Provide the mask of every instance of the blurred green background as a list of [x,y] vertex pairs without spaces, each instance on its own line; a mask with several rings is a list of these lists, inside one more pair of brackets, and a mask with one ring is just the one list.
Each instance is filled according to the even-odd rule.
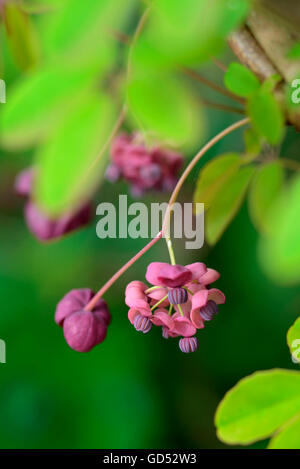
[[[257,370],[279,367],[297,369],[291,360],[285,337],[287,330],[299,314],[300,294],[298,288],[285,288],[275,285],[263,274],[257,260],[257,235],[249,219],[246,204],[214,249],[206,247],[199,251],[184,251],[183,241],[175,242],[177,262],[185,264],[201,260],[221,272],[221,277],[216,286],[225,292],[227,300],[218,317],[199,333],[199,351],[186,356],[179,351],[177,339],[162,340],[160,329],[154,328],[147,336],[136,332],[127,319],[127,308],[124,303],[124,288],[130,280],[143,280],[147,264],[152,261],[169,261],[164,240],[157,243],[106,295],[113,318],[106,341],[87,354],[76,353],[66,345],[61,329],[53,322],[56,303],[72,288],[90,287],[96,290],[125,262],[145,244],[144,240],[99,240],[96,236],[96,216],[91,226],[56,243],[41,244],[30,235],[23,220],[23,202],[13,194],[13,182],[18,171],[29,165],[34,155],[31,151],[15,153],[0,150],[0,295],[1,301],[0,338],[6,341],[8,363],[0,365],[0,448],[215,448],[224,447],[216,438],[213,417],[218,403],[225,393],[241,378]],[[208,110],[206,140],[239,118],[216,110]],[[198,168],[212,157],[225,152],[243,149],[242,131],[237,131],[212,149]],[[105,201],[117,201],[119,193],[127,193],[127,185],[103,183],[95,197],[95,204]],[[284,155],[293,158],[298,150],[295,133],[290,129],[284,145]],[[198,171],[194,171],[180,196],[182,201],[191,200]],[[20,73],[6,55],[7,64],[5,79],[8,86],[16,80]],[[221,84],[223,74],[215,68],[208,68],[205,73]],[[213,95],[203,89],[201,95],[210,100]],[[147,202],[160,200],[157,195],[146,198]]]
[[[136,332],[127,320],[127,309],[124,303],[125,284],[134,279],[144,280],[146,265],[152,261],[169,261],[164,240],[151,249],[106,295],[113,318],[106,341],[87,354],[76,353],[66,345],[61,329],[54,324],[54,312],[57,301],[70,289],[85,287],[98,288],[144,244],[144,240],[99,240],[96,236],[96,218],[90,227],[58,242],[42,245],[29,234],[23,220],[23,201],[17,199],[12,190],[14,175],[31,159],[29,154],[13,155],[6,152],[1,154],[1,230],[0,283],[1,295],[0,336],[7,344],[7,364],[0,364],[0,446],[6,448],[217,448],[222,446],[215,436],[213,417],[217,404],[225,393],[242,377],[256,370],[275,367],[296,368],[291,360],[285,338],[286,331],[297,316],[300,304],[299,290],[279,287],[269,281],[260,270],[256,257],[257,237],[244,207],[214,250],[184,251],[182,241],[175,243],[178,262],[186,263],[201,260],[222,273],[217,285],[226,293],[227,301],[217,318],[199,333],[199,351],[186,356],[180,352],[176,339],[162,340],[158,328],[145,335]],[[95,197],[96,202],[116,200],[119,192],[124,193],[125,187],[121,184],[113,187],[106,182]],[[222,113],[210,112],[210,134],[229,124],[230,117]],[[241,134],[225,139],[210,155],[237,148],[241,145]],[[181,199],[191,198],[194,174]]]

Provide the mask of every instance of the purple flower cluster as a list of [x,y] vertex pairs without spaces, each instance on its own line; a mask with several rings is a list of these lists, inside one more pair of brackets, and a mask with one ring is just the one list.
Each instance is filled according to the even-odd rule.
[[26,202],[24,210],[24,214],[27,225],[32,234],[41,241],[46,241],[58,238],[76,229],[86,225],[90,222],[92,213],[91,204],[88,203],[81,207],[74,213],[66,213],[57,219],[53,219],[46,215],[41,210],[32,200],[32,191],[34,179],[36,171],[32,168],[29,168],[22,171],[17,177],[15,183],[15,190],[17,194],[28,199]]
[[139,142],[136,135],[121,134],[114,141],[111,147],[111,163],[108,167],[106,173],[106,177],[109,181],[114,182],[122,178],[131,184],[132,195],[141,196],[147,191],[151,190],[166,191],[172,190],[176,183],[179,171],[183,163],[183,159],[181,155],[172,151],[156,146],[152,148],[146,148],[144,143]]
[[[195,335],[198,329],[204,328],[204,321],[210,321],[218,312],[218,304],[225,304],[225,296],[221,291],[215,288],[211,288],[208,286],[219,278],[219,274],[216,270],[208,268],[204,263],[196,263],[185,266],[156,262],[152,262],[148,267],[146,274],[146,280],[154,287],[149,287],[141,281],[134,281],[129,283],[125,292],[125,301],[129,308],[128,317],[135,329],[144,333],[149,332],[153,325],[162,326],[162,334],[164,338],[181,336],[179,346],[182,352],[187,353],[196,351],[198,347],[198,341]],[[172,315],[172,308],[175,309]]]

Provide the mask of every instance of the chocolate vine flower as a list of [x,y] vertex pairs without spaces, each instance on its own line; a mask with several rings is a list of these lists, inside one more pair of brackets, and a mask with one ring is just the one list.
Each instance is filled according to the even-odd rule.
[[88,224],[91,219],[92,212],[90,202],[81,207],[74,213],[67,213],[61,216],[57,219],[53,219],[43,213],[31,199],[32,188],[34,179],[36,172],[32,167],[28,169],[23,171],[17,176],[15,184],[15,190],[18,195],[28,198],[24,210],[24,214],[27,225],[29,229],[35,237],[42,241],[52,240],[60,237],[68,233]]
[[183,159],[181,155],[172,151],[158,147],[148,148],[142,143],[138,142],[138,137],[135,135],[120,134],[113,142],[111,148],[111,163],[108,167],[106,173],[106,177],[109,181],[114,182],[122,178],[130,183],[133,195],[139,196],[150,190],[169,191],[175,186],[179,171],[182,165]]
[[220,290],[213,288],[208,288],[209,284],[213,282],[219,278],[219,273],[213,269],[208,269],[204,263],[196,263],[185,266],[177,265],[171,265],[167,263],[154,262],[147,267],[146,280],[154,286],[149,288],[145,283],[138,281],[129,282],[125,291],[125,302],[129,307],[128,318],[137,330],[148,333],[153,325],[162,327],[162,337],[167,338],[181,337],[179,344],[180,350],[187,354],[198,349],[198,341],[194,336],[198,329],[204,328],[204,322],[211,320],[217,312],[217,304],[225,303],[225,296]]
[[217,304],[225,304],[225,295],[218,289],[213,288],[208,290],[204,289],[196,292],[192,298],[192,307],[190,316],[192,322],[196,328],[201,328],[203,321],[208,321],[212,320],[214,316],[218,313],[218,309]]
[[85,311],[84,308],[94,295],[93,291],[89,289],[74,289],[67,293],[57,305],[55,316],[55,321],[62,327],[66,341],[71,348],[79,352],[87,352],[105,340],[107,332],[107,328],[110,323],[111,317],[106,303],[103,299],[99,299],[92,311]]

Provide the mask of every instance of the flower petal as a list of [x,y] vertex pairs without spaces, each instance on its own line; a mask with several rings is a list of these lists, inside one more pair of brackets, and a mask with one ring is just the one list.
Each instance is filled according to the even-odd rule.
[[132,325],[137,314],[140,314],[145,317],[152,317],[152,313],[150,309],[149,305],[146,301],[139,299],[135,301],[135,306],[130,308],[128,314],[128,318]]
[[162,308],[157,310],[156,310],[151,320],[156,326],[164,326],[170,329],[174,326],[174,322],[172,318],[172,316],[169,316],[168,311]]
[[223,292],[218,289],[213,288],[208,290],[208,300],[212,300],[217,304],[224,304],[226,299],[224,294],[223,293]]
[[209,268],[208,268],[206,273],[202,276],[199,278],[199,282],[203,285],[208,285],[214,282],[219,279],[220,275],[216,270]]
[[146,274],[146,278],[148,282],[154,285],[171,287],[172,288],[182,286],[189,282],[192,278],[192,272],[188,269],[183,266],[179,265],[171,265],[167,263],[153,262],[148,266]]
[[174,332],[184,337],[190,337],[194,335],[195,335],[196,331],[195,327],[188,318],[182,316],[178,313],[175,313],[172,317],[172,318],[174,322],[174,326],[171,330],[171,332]]
[[62,326],[64,319],[68,316],[78,311],[83,309],[85,305],[89,302],[94,295],[94,293],[91,289],[87,288],[81,289],[74,289],[68,292],[60,301],[57,305],[55,315],[55,320],[58,325]]
[[147,287],[144,283],[137,281],[133,281],[128,284],[125,291],[125,301],[126,305],[130,307],[134,307],[136,302],[136,300],[142,300],[147,301],[147,298],[144,292],[147,288]]
[[195,310],[191,311],[190,318],[193,325],[198,329],[203,329],[204,327],[204,322],[202,317],[201,317],[199,309],[197,310]]
[[193,280],[199,280],[199,278],[203,276],[207,272],[207,268],[205,264],[200,262],[197,262],[195,263],[184,266],[191,271],[193,276]]
[[205,289],[202,289],[193,295],[192,300],[192,311],[197,310],[198,310],[204,306],[205,306],[208,300],[208,298],[209,290]]

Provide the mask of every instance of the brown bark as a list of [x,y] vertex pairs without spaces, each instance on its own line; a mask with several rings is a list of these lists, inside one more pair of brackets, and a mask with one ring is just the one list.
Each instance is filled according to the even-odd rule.
[[[284,105],[285,101],[285,89],[297,75],[300,76],[300,60],[291,60],[286,57],[293,44],[300,40],[300,33],[298,29],[277,13],[261,5],[255,5],[250,14],[246,26],[235,32],[231,35],[228,41],[231,48],[240,61],[252,70],[260,80],[264,80],[277,73],[282,77],[282,82],[277,86],[275,91],[278,101]],[[287,111],[287,120],[300,131],[300,110],[298,111]]]

